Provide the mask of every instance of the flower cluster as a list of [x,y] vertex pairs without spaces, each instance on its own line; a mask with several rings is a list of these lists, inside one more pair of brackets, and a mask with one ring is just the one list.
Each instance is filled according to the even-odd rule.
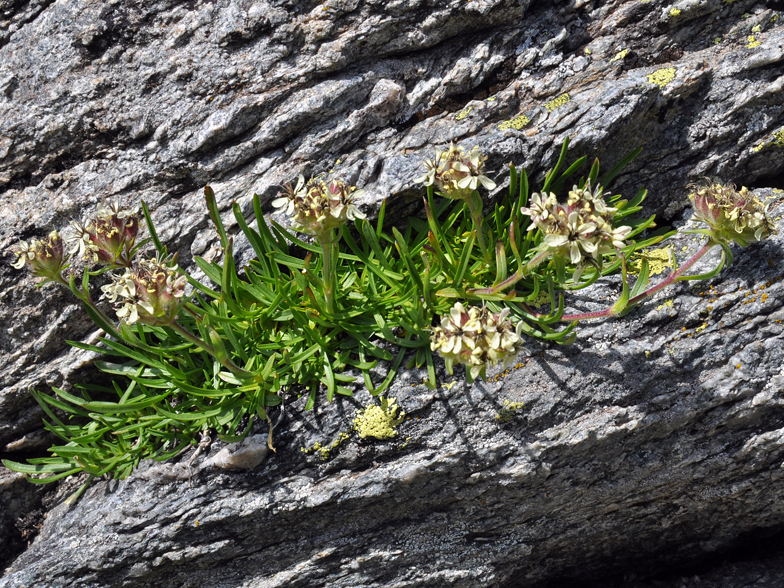
[[489,190],[494,189],[497,185],[484,174],[484,163],[488,157],[482,155],[477,146],[467,153],[463,147],[451,144],[446,152],[436,149],[435,158],[431,160],[427,158],[424,162],[426,173],[413,181],[429,186],[434,185],[443,196],[453,199],[464,200],[468,198],[473,191],[477,190],[480,184]]
[[364,219],[365,215],[356,207],[355,200],[365,194],[363,190],[358,190],[353,186],[347,186],[341,179],[333,179],[328,182],[315,178],[306,183],[301,174],[295,188],[288,184],[272,203],[274,207],[292,217],[293,223],[296,229],[312,235],[324,235],[329,231],[344,224],[349,220]]
[[733,185],[723,185],[717,182],[710,182],[701,186],[693,186],[689,197],[694,205],[696,216],[708,225],[711,235],[716,241],[727,244],[733,241],[744,247],[754,240],[758,241],[775,232],[774,224],[762,203],[744,186],[738,192]]
[[72,221],[70,227],[70,231],[65,238],[72,254],[77,254],[84,259],[93,263],[110,264],[130,267],[131,263],[132,251],[139,228],[137,213],[138,209],[122,209],[118,202],[114,201],[107,206],[102,206],[98,211],[95,217],[89,219],[84,223]]
[[603,187],[597,187],[593,192],[589,183],[583,189],[576,186],[570,191],[566,205],[558,204],[555,194],[533,194],[529,207],[519,209],[522,213],[528,215],[532,221],[527,230],[540,229],[544,235],[544,240],[537,249],[541,251],[551,251],[553,255],[567,257],[571,263],[577,265],[584,261],[596,264],[602,255],[626,246],[625,240],[631,231],[629,226],[612,227],[613,217],[617,209],[606,205],[603,196]]
[[45,240],[34,239],[29,243],[22,241],[11,247],[11,251],[19,257],[12,265],[18,270],[26,265],[34,276],[45,278],[45,281],[62,281],[61,272],[67,267],[68,255],[64,250],[63,240],[55,229]]
[[112,282],[102,287],[105,297],[112,303],[119,302],[116,308],[117,316],[127,324],[133,324],[138,321],[150,325],[164,325],[172,323],[183,302],[184,288],[187,280],[186,276],[178,273],[177,267],[168,260],[151,258],[140,260],[135,268],[126,268],[123,274],[112,277]]
[[492,313],[485,307],[470,306],[466,309],[461,302],[457,302],[452,308],[449,315],[442,318],[440,327],[435,327],[431,333],[431,350],[436,351],[444,358],[448,372],[451,374],[455,363],[465,364],[471,381],[484,373],[488,364],[506,363],[512,360],[520,350],[522,343],[520,322],[516,328],[507,317],[510,311],[507,307],[499,313]]

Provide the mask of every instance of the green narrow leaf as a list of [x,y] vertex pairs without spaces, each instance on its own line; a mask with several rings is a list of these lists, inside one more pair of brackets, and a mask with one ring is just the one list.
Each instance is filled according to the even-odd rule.
[[637,157],[642,150],[642,147],[635,149],[629,153],[614,167],[611,170],[602,180],[601,185],[606,188],[612,181],[633,159]]
[[335,376],[330,361],[325,351],[322,355],[322,360],[324,368],[324,378],[320,380],[327,386],[327,401],[332,402],[335,392]]
[[568,148],[569,138],[567,137],[564,141],[559,158],[554,168],[547,173],[545,182],[542,188],[542,192],[549,192],[551,184],[562,166],[565,160]]
[[74,468],[72,463],[27,464],[25,464],[10,460],[4,459],[1,461],[5,467],[15,472],[27,474],[56,473],[71,470]]
[[644,290],[648,282],[649,274],[649,265],[646,259],[643,257],[641,260],[641,265],[639,274],[635,284],[630,293],[630,298],[634,298]]
[[158,236],[147,205],[143,199],[141,202],[144,216],[148,232],[157,251],[164,257],[167,255],[167,249],[161,242]]
[[422,294],[424,289],[422,281],[418,271],[415,266],[406,242],[402,234],[398,231],[396,227],[393,227],[393,234],[395,238],[397,249],[409,272],[409,276],[414,282],[419,293]]
[[214,192],[208,184],[204,190],[206,202],[210,217],[220,237],[221,246],[225,248],[227,246],[228,240],[221,218]]
[[496,277],[493,286],[496,286],[505,280],[507,276],[507,260],[504,246],[502,241],[498,240],[496,244],[495,252],[496,256]]
[[464,246],[464,247],[453,282],[453,287],[457,289],[461,288],[462,281],[469,264],[476,236],[476,231],[471,231],[471,232]]
[[600,169],[600,163],[598,158],[596,158],[593,163],[589,173],[588,180],[592,189],[594,189],[597,187],[598,177]]

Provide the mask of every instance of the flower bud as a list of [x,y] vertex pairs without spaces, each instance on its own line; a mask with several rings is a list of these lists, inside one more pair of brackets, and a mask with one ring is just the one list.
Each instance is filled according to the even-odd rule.
[[51,232],[47,238],[43,240],[34,239],[29,243],[22,241],[11,247],[12,252],[19,257],[12,265],[19,270],[26,265],[34,276],[45,278],[45,281],[62,281],[61,272],[67,267],[68,255],[64,250],[63,241],[56,230]]
[[332,179],[328,182],[318,179],[312,179],[307,184],[301,174],[295,188],[288,184],[272,203],[274,207],[292,217],[293,224],[297,230],[314,235],[323,235],[329,231],[344,224],[349,220],[362,219],[366,217],[355,204],[355,200],[365,194],[364,190],[358,190],[352,186],[348,186],[340,179]]
[[166,325],[173,321],[183,302],[184,288],[187,281],[186,276],[178,274],[176,265],[170,265],[169,261],[153,258],[140,260],[135,268],[126,268],[122,275],[114,276],[112,283],[101,287],[105,297],[112,303],[118,303],[116,307],[117,316],[127,324],[133,324],[137,321],[149,325]]
[[466,365],[470,382],[484,373],[488,364],[507,363],[513,359],[520,350],[522,344],[520,323],[516,328],[507,318],[510,311],[506,309],[499,313],[494,314],[485,307],[480,308],[472,306],[466,308],[458,301],[452,308],[449,315],[442,318],[440,327],[435,327],[431,333],[431,350],[436,351],[444,358],[447,370],[451,375],[455,362]]
[[733,241],[744,247],[753,241],[758,241],[776,232],[774,224],[762,202],[744,186],[737,192],[733,185],[723,185],[715,181],[699,186],[691,186],[692,191],[689,195],[694,207],[696,217],[708,225],[712,237],[718,242],[728,244]]

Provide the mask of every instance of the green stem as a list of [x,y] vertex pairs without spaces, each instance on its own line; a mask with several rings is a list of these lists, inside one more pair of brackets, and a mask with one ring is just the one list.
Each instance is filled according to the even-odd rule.
[[[74,286],[64,280],[60,274],[56,279],[52,281],[66,288],[94,312],[109,326],[113,327],[114,323],[93,301],[88,292],[81,292]],[[112,331],[108,331],[107,333],[119,339],[119,334],[115,329]],[[104,328],[99,323],[99,327]]]
[[201,339],[193,334],[178,323],[174,320],[166,326],[170,327],[188,341],[199,347],[215,358],[222,365],[237,376],[247,377],[253,374],[239,367],[233,363],[231,359],[218,353],[215,348],[211,346]]
[[337,286],[337,275],[338,240],[334,229],[330,229],[324,234],[319,236],[319,240],[322,247],[322,277],[326,311],[330,314],[335,314],[336,306],[335,302]]
[[483,207],[481,197],[477,191],[473,191],[466,200],[473,223],[475,227],[477,238],[486,264],[492,264],[492,259],[491,252],[487,246],[483,234]]

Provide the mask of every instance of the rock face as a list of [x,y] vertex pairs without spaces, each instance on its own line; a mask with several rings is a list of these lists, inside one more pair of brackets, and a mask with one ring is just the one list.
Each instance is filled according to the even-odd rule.
[[[6,258],[0,268],[0,454],[17,459],[46,447],[40,415],[27,390],[92,377],[89,355],[67,347],[65,340],[93,337],[92,323],[67,295],[50,286],[35,290],[33,281],[10,267],[10,244],[59,228],[109,197],[149,203],[161,234],[188,268],[192,255],[215,255],[215,239],[202,204],[201,187],[210,182],[226,212],[234,199],[247,211],[253,191],[267,204],[281,182],[333,170],[368,191],[363,205],[371,214],[386,197],[398,218],[418,210],[417,177],[423,156],[450,140],[481,146],[501,181],[507,161],[526,167],[535,179],[554,162],[564,137],[571,137],[571,157],[595,155],[610,166],[635,146],[645,150],[614,187],[628,194],[642,183],[650,190],[649,209],[674,219],[687,204],[685,186],[705,175],[760,188],[759,195],[775,200],[784,164],[784,5],[770,0],[551,2],[492,0],[126,2],[74,1],[0,2],[0,244]],[[39,539],[7,570],[2,586],[188,586],[523,586],[681,560],[728,545],[741,534],[784,526],[782,471],[782,331],[784,327],[781,239],[737,251],[736,263],[713,282],[648,304],[625,319],[586,326],[575,347],[553,349],[531,345],[531,357],[499,381],[425,391],[414,371],[399,379],[393,394],[410,417],[392,442],[345,441],[324,460],[299,450],[339,439],[366,395],[303,413],[301,403],[290,406],[274,453],[251,474],[202,469],[190,482],[144,471],[121,483],[97,483],[73,510],[62,505],[50,512]],[[592,301],[614,292],[610,282],[590,293]]]

